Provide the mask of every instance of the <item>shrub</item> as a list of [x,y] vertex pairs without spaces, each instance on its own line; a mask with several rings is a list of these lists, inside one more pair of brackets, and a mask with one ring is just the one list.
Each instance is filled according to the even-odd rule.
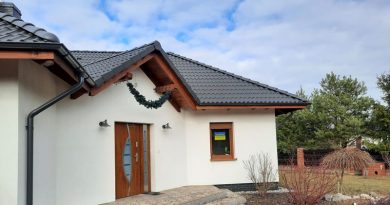
[[299,169],[293,166],[280,172],[281,182],[284,187],[288,189],[289,193],[290,199],[294,204],[303,205],[314,205],[323,198],[326,194],[331,192],[335,190],[337,182],[337,173],[329,170],[322,167],[308,167]]
[[260,195],[260,196],[265,197],[267,192],[270,188],[272,186],[271,182],[275,181],[275,173],[276,171],[270,157],[267,153],[257,153],[259,154],[251,155],[249,159],[244,161],[244,166],[247,171],[248,175],[248,177],[254,184],[256,189]]
[[322,160],[321,165],[326,168],[329,169],[336,169],[341,170],[341,172],[339,182],[339,187],[338,192],[341,192],[344,173],[345,169],[356,170],[361,170],[368,167],[370,164],[375,162],[372,158],[370,154],[366,152],[356,148],[350,148],[346,148],[340,149],[333,152],[325,156]]

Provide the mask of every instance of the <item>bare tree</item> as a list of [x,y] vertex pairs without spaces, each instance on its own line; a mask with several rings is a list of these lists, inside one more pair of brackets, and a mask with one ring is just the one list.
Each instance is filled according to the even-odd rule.
[[340,149],[333,152],[325,156],[322,160],[321,164],[324,168],[329,169],[337,169],[341,170],[341,172],[339,182],[339,193],[342,186],[342,185],[344,173],[346,169],[355,170],[361,170],[366,168],[371,164],[375,162],[372,158],[369,153],[366,152],[356,148],[351,148],[347,147],[347,148]]
[[275,181],[275,176],[276,170],[268,153],[261,153],[263,152],[252,155],[251,155],[249,159],[243,161],[245,169],[246,169],[248,174],[248,178],[253,182],[255,186],[257,191],[259,192],[260,196],[265,197],[268,189],[269,190],[271,188],[272,184],[271,182]]

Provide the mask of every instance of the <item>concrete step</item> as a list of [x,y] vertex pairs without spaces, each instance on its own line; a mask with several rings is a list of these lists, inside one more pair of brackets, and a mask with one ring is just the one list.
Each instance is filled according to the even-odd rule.
[[212,202],[225,199],[227,196],[227,192],[226,192],[223,190],[218,190],[218,191],[210,193],[204,196],[196,198],[190,199],[192,200],[184,203],[179,204],[181,205],[201,205],[208,204]]
[[246,202],[246,198],[237,193],[235,193],[229,190],[225,189],[220,189],[222,190],[226,193],[226,197],[222,199],[216,200],[212,202],[207,203],[206,205],[244,205]]

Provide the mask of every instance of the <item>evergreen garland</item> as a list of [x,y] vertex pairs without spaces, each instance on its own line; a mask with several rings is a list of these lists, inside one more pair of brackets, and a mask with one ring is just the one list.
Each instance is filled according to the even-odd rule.
[[154,101],[150,100],[146,100],[145,96],[141,95],[138,90],[135,89],[132,83],[128,82],[127,85],[129,89],[129,90],[134,96],[137,102],[142,105],[146,107],[146,108],[155,109],[159,108],[168,100],[171,95],[171,91],[165,92],[159,99]]

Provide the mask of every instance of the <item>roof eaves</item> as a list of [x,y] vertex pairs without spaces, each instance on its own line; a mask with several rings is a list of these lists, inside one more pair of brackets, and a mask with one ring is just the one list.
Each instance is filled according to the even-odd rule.
[[95,83],[91,77],[85,70],[71,53],[66,47],[64,44],[60,43],[47,43],[49,42],[43,43],[17,42],[1,42],[0,45],[0,49],[5,50],[3,49],[18,50],[34,50],[32,51],[40,50],[44,51],[45,50],[50,50],[55,51],[69,63],[77,72],[84,73],[84,75],[86,75],[88,83],[93,86]]
[[205,102],[198,104],[201,106],[306,106],[310,104],[311,103],[301,103],[293,102],[295,103],[281,102],[277,102],[261,103],[257,103],[247,102],[249,103],[241,102],[236,103],[226,102],[220,102],[216,103],[216,102],[211,103],[207,102]]

